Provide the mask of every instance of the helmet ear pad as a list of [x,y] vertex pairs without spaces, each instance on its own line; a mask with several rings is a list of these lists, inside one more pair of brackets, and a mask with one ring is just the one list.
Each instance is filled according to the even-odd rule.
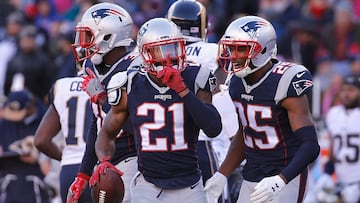
[[95,65],[98,65],[102,63],[103,59],[103,54],[95,53],[97,54],[95,54],[90,58],[91,62]]
[[[276,39],[275,40],[271,40],[267,42],[267,43],[263,48],[261,52],[253,59],[251,60],[252,64],[256,67],[261,67],[263,66],[271,60],[271,59],[276,57],[277,52]],[[272,50],[268,50],[272,48]]]

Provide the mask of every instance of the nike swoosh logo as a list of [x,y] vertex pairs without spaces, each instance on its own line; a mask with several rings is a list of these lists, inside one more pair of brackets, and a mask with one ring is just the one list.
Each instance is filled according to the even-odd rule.
[[136,158],[128,158],[130,159],[125,159],[124,162],[126,163]]
[[306,71],[299,73],[296,74],[297,78],[299,78],[306,73],[304,72]]
[[194,189],[199,183],[199,182],[195,184],[191,186],[190,185],[190,189]]

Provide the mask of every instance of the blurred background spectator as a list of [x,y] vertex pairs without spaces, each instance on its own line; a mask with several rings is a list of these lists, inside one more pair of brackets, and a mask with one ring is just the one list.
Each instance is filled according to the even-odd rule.
[[45,174],[43,170],[44,169],[39,161],[39,153],[34,145],[34,134],[46,110],[44,104],[33,96],[27,90],[11,91],[4,105],[4,117],[0,121],[0,130],[1,134],[0,141],[0,145],[2,152],[0,155],[0,182],[1,186],[0,197],[0,202],[37,203],[46,203],[50,202],[48,187],[43,181]]
[[9,93],[12,82],[13,77],[16,73],[20,73],[24,75],[25,81],[25,87],[37,97],[45,101],[46,96],[54,80],[56,72],[55,66],[47,52],[43,51],[37,41],[38,34],[36,26],[28,25],[23,27],[19,35],[19,49],[13,58],[9,61],[6,72],[5,81],[5,94]]

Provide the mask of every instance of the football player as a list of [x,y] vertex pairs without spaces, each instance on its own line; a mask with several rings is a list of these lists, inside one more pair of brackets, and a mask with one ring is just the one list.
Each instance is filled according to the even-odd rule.
[[[218,45],[215,43],[209,43],[207,40],[207,32],[208,22],[206,9],[203,4],[198,1],[192,0],[178,0],[173,3],[168,10],[167,14],[167,18],[176,24],[180,29],[186,41],[186,60],[190,63],[198,64],[209,69],[217,78],[217,87],[213,93],[212,102],[219,112],[221,116],[223,126],[223,130],[220,135],[213,139],[207,137],[202,130],[200,131],[198,144],[197,145],[199,160],[199,165],[202,172],[202,176],[204,183],[217,171],[218,164],[222,162],[225,157],[228,147],[230,144],[230,136],[233,136],[236,132],[238,127],[237,118],[234,107],[227,91],[220,92],[219,84],[225,82],[224,80],[226,77],[225,72],[219,68],[217,60]],[[223,198],[220,202],[224,202]]]
[[185,41],[180,31],[174,23],[164,18],[155,18],[144,23],[139,30],[137,37],[137,45],[143,60],[143,69],[137,70],[129,69],[128,74],[123,76],[123,87],[117,90],[117,101],[106,116],[105,121],[96,141],[96,152],[101,164],[93,176],[100,172],[102,165],[106,165],[107,160],[114,152],[114,140],[117,133],[128,117],[133,125],[137,143],[139,172],[132,181],[131,188],[133,202],[206,202],[201,175],[198,165],[196,149],[196,143],[200,128],[210,137],[216,137],[222,129],[220,115],[211,103],[211,91],[215,88],[216,79],[207,68],[185,64]]
[[239,130],[233,139],[226,157],[219,169],[207,182],[205,188],[209,202],[214,202],[220,194],[224,186],[226,179],[241,162],[246,159],[243,171],[244,180],[242,184],[237,202],[248,203],[256,203],[272,201],[277,202],[302,202],[305,195],[308,170],[308,165],[317,158],[320,148],[318,144],[317,135],[308,105],[308,97],[312,88],[312,81],[310,73],[304,66],[292,63],[279,61],[276,58],[276,33],[271,23],[264,19],[256,16],[244,16],[233,21],[227,28],[219,43],[219,59],[230,61],[231,72],[235,75],[230,79],[229,92],[239,116]]
[[358,149],[360,145],[360,127],[358,123],[360,116],[360,77],[353,76],[349,76],[344,79],[344,83],[339,94],[339,98],[341,102],[341,105],[333,106],[326,115],[326,125],[331,137],[330,154],[330,160],[325,166],[325,174],[321,176],[316,186],[321,189],[326,189],[329,191],[336,191],[336,189],[326,187],[326,185],[331,185],[335,187],[335,184],[330,183],[334,181],[331,176],[334,172],[336,175],[336,183],[339,185],[341,197],[344,202],[360,202],[360,196],[359,190],[360,186],[360,170],[359,151]]
[[[117,88],[117,82],[109,83],[110,79],[118,73],[126,71],[129,65],[136,66],[137,61],[141,58],[137,52],[133,52],[131,47],[133,22],[131,17],[127,11],[118,5],[110,3],[100,3],[92,6],[85,12],[75,29],[76,33],[75,43],[73,45],[75,56],[78,61],[83,63],[83,67],[87,75],[84,79],[82,88],[87,92],[91,99],[93,115],[92,124],[89,129],[85,152],[78,175],[69,190],[68,202],[76,202],[83,189],[87,183],[93,171],[94,166],[98,160],[95,153],[95,142],[97,135],[103,124],[104,119],[110,108],[110,104],[117,101],[112,98],[106,96],[107,92],[106,88]],[[120,174],[123,172],[122,180],[123,178],[125,189],[125,194],[123,202],[130,202],[131,198],[129,190],[130,181],[137,171],[137,162],[134,138],[128,122],[117,135],[116,144],[116,150],[111,159],[112,166],[108,166]]]
[[[57,80],[51,89],[49,95],[49,106],[46,113],[43,117],[41,122],[35,134],[35,146],[46,155],[53,159],[60,161],[61,168],[60,171],[60,194],[63,202],[67,201],[66,200],[68,189],[76,176],[86,147],[86,135],[87,129],[89,129],[91,117],[91,109],[88,95],[81,89],[82,78],[79,76],[77,77],[68,77]],[[91,202],[90,189],[87,187],[78,200],[81,202]],[[61,150],[60,146],[52,139],[61,132],[64,139],[64,145]]]

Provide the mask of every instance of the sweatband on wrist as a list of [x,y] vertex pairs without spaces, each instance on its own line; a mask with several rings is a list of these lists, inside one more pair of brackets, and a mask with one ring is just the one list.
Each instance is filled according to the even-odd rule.
[[81,172],[80,171],[77,175],[77,177],[78,177],[87,181],[91,178],[86,174]]

